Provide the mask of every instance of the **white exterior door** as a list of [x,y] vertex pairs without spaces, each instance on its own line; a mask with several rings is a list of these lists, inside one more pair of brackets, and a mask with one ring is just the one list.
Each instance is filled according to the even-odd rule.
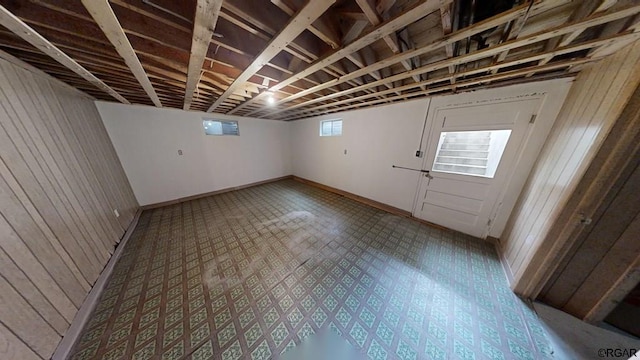
[[421,219],[480,238],[486,238],[489,232],[492,217],[497,211],[501,198],[515,168],[519,157],[523,149],[521,145],[529,130],[531,120],[540,103],[537,99],[437,109],[431,114],[431,128],[424,131],[428,142],[423,168],[429,172],[422,174],[420,182],[413,215]]

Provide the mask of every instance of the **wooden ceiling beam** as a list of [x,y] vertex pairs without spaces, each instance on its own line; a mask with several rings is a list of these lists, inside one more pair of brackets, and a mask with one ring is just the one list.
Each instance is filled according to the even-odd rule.
[[[375,0],[356,0],[357,3],[363,11],[370,23],[374,26],[378,25],[382,22],[382,18],[376,7]],[[403,51],[403,47],[397,40],[397,39],[388,34],[382,37],[384,41],[392,52],[396,54]],[[412,65],[407,59],[400,62],[406,70],[412,70]],[[405,32],[404,39],[407,42],[406,47],[408,51],[411,46],[410,41],[408,36],[408,32]],[[418,77],[414,77],[414,81],[418,82],[422,79]]]
[[[485,84],[487,84],[498,81],[524,77],[536,68],[540,71],[551,71],[583,64],[595,61],[594,59],[571,59],[564,61],[545,65],[541,67],[535,65],[521,69],[495,74],[493,74],[460,82],[433,87],[423,91],[417,91],[391,97],[386,99],[388,101],[405,100],[412,98],[424,96],[436,93],[440,93],[446,90],[451,90]],[[281,120],[294,120],[312,116],[317,116],[339,111],[344,111],[359,107],[376,105],[384,102],[380,100],[372,100],[337,108],[333,110],[322,112],[317,112],[313,114],[301,116],[302,115],[293,115],[277,118]],[[450,76],[456,76],[448,74],[438,81],[440,82],[447,81]],[[415,83],[408,86],[417,87]]]
[[[223,4],[223,10],[221,14],[226,20],[264,40],[267,41],[278,32],[275,29],[278,21],[284,22],[288,20],[285,14],[281,11],[271,11],[270,8],[262,9],[263,14],[265,10],[268,15],[258,19],[259,12],[256,10],[260,8],[254,0],[244,0],[244,3],[240,4],[235,1],[225,1]],[[317,54],[320,50],[317,42],[318,38],[307,32],[303,32],[283,50],[307,63],[311,63],[318,58]],[[322,70],[329,73],[339,71],[334,67],[328,67]],[[314,81],[307,77],[301,80],[314,84]],[[291,69],[288,63],[286,66],[282,65],[281,68]],[[263,44],[258,46],[254,45],[253,48],[264,48]],[[241,9],[239,5],[244,5]]]
[[[583,19],[591,14],[602,12],[607,10],[616,4],[617,0],[614,1],[610,0],[587,0],[582,2],[571,16],[572,21]],[[550,50],[557,47],[562,47],[567,45],[574,41],[586,29],[578,29],[573,32],[560,37],[557,37],[549,40],[546,49]],[[544,65],[553,59],[553,57],[548,57],[540,60],[540,65]]]
[[369,24],[368,20],[355,20],[353,23],[345,33],[342,40],[342,43],[349,43],[359,37]]
[[[40,4],[29,2],[20,2],[20,6],[16,3],[10,2],[7,6],[7,10],[30,26],[37,30],[45,28],[60,32],[77,38],[84,39],[104,44],[110,49],[112,46],[101,29],[96,25],[91,17],[87,13],[87,17],[70,15],[70,11],[61,12],[57,10],[52,10],[47,6],[40,6]],[[80,5],[84,12],[87,11]]]
[[[308,30],[334,49],[340,47],[340,40],[334,25],[329,17],[325,12],[321,16],[312,23]],[[271,3],[275,5],[288,15],[292,16],[296,13],[296,8],[301,8],[304,2],[298,1],[298,5],[292,0],[271,0]]]
[[[400,53],[379,61],[360,70],[353,72],[342,78],[314,87],[307,89],[292,96],[278,101],[275,105],[277,106],[303,96],[316,92],[320,89],[340,83],[352,78],[364,75],[372,71],[384,69],[409,58],[422,55],[443,47],[448,43],[456,42],[478,33],[495,27],[519,16],[527,8],[521,7],[504,13],[451,34],[415,50]],[[279,84],[287,83],[286,80]]]
[[[557,56],[587,49],[601,48],[609,44],[630,41],[640,38],[640,35],[627,34],[625,35],[617,35],[603,39],[596,40],[576,45],[568,46],[561,49],[557,49],[544,53],[527,55],[519,59],[501,63],[488,65],[480,68],[438,77],[434,77],[420,83],[426,86],[446,81],[450,81],[453,78],[462,78],[475,75],[502,69],[539,61],[549,55]],[[331,105],[342,105],[350,102],[354,100],[364,100],[372,97],[369,95],[364,95],[353,99],[337,101],[326,105],[322,105],[309,108],[303,108],[293,114],[295,115],[300,114],[306,111],[314,111],[323,109]],[[410,84],[394,89],[395,90],[406,91],[418,87],[418,84]],[[530,73],[536,72],[535,67],[530,67]],[[602,56],[590,58],[590,61],[602,58]],[[549,68],[541,67],[539,71],[545,71]],[[284,112],[290,112],[295,109],[291,107]],[[390,93],[394,90],[386,90],[381,93]],[[300,104],[301,108],[310,104]]]
[[[573,32],[579,29],[583,29],[607,23],[634,15],[640,12],[640,5],[636,5],[608,14],[596,14],[583,20],[541,31],[519,39],[514,39],[503,44],[447,60],[447,66],[461,64],[496,55],[503,51],[531,45],[551,38]],[[446,43],[452,41],[457,41],[480,29],[497,22],[503,23],[512,20],[512,16],[517,16],[528,9],[525,5],[479,23],[456,32],[438,41],[412,52],[401,53],[361,70],[365,71],[382,68],[398,62],[399,57],[408,56],[415,52],[428,52],[441,47]],[[368,84],[374,86],[380,85],[380,81],[395,81],[399,79],[406,78],[416,73],[421,73],[425,70],[442,63],[438,62],[434,64],[429,64],[418,69],[406,72]],[[316,89],[308,89],[288,98],[280,100],[276,105],[289,101],[310,92],[315,92]],[[362,89],[357,87],[344,92],[358,91]],[[359,75],[357,71],[349,76]],[[329,96],[336,96],[335,93]]]
[[172,16],[166,12],[150,6],[144,6],[144,3],[138,0],[109,0],[110,3],[137,13],[147,18],[149,18],[162,23],[175,29],[187,33],[191,33],[191,22],[188,22],[181,17]]
[[[373,26],[377,26],[383,22],[381,17],[376,8],[375,0],[355,0],[369,21]],[[396,40],[389,34],[385,34],[382,38],[387,45],[394,53],[399,53],[400,49]]]
[[[422,0],[402,13],[373,29],[352,42],[344,45],[319,59],[302,71],[282,81],[270,90],[273,91],[292,83],[313,73],[376,41],[383,36],[393,32],[416,21],[424,16],[437,10],[446,3],[450,3],[450,0]],[[229,113],[238,111],[261,98],[261,94],[240,105]],[[349,75],[350,79],[364,75],[351,77]],[[336,78],[335,82],[340,81]],[[359,70],[364,72],[364,69]]]
[[197,5],[195,1],[186,1],[164,0],[151,0],[145,2],[145,5],[149,6],[167,14],[177,19],[181,19],[186,22],[193,23]]
[[[528,9],[519,19],[508,22],[504,28],[502,36],[499,41],[499,44],[512,39],[517,39],[524,28],[528,19],[532,15],[533,11],[532,11],[535,4],[533,0],[528,3],[530,4]],[[494,58],[493,62],[498,63],[504,61],[507,57],[510,50],[506,50]],[[494,74],[498,71],[494,70],[493,72]]]
[[[628,16],[632,15],[640,11],[640,6],[637,6],[606,16],[595,16],[580,22],[574,23],[565,27],[554,28],[522,38],[503,43],[503,44],[472,53],[426,65],[417,69],[398,74],[366,85],[373,86],[379,85],[384,81],[394,81],[409,77],[415,73],[425,73],[445,68],[451,65],[456,65],[470,62],[496,55],[505,50],[529,45],[534,42],[543,41],[552,37],[564,34],[569,33],[582,26],[586,26],[604,23]],[[334,98],[350,93],[361,90],[357,87],[342,92],[329,95],[309,101],[304,106],[327,99]],[[630,35],[619,35],[594,42],[598,47],[607,42],[618,41],[622,41],[619,36],[632,36],[639,37],[640,34],[634,33]],[[579,51],[581,48],[577,46],[546,54],[545,57],[554,54],[553,56]],[[290,108],[276,110],[270,113],[270,115],[291,109]],[[587,42],[587,46],[591,45]]]
[[189,110],[192,102],[194,92],[200,79],[203,65],[216,24],[223,0],[198,0],[194,19],[190,58],[189,57],[188,69],[183,110]]
[[210,112],[217,108],[231,94],[281,51],[333,4],[336,0],[314,0],[307,3],[272,40],[262,52],[243,72],[241,75],[237,77],[231,85],[211,106],[208,110]]
[[0,5],[0,24],[13,32],[21,38],[51,57],[80,76],[119,101],[123,103],[129,104],[130,102],[105,83],[79,64],[74,60],[38,33],[28,25],[10,12],[5,7]]
[[91,15],[128,66],[134,76],[152,101],[156,107],[163,107],[158,96],[133,48],[127,38],[113,10],[109,4],[108,0],[82,0],[83,5]]
[[[236,14],[230,12],[223,3],[223,10],[220,14],[220,17],[263,40],[266,44],[276,32],[276,31],[263,24],[260,26],[252,24],[262,24],[257,20],[253,19],[247,23],[238,19]],[[318,57],[294,42],[293,42],[283,50],[292,55],[291,59],[288,62],[286,68],[281,66],[279,68],[283,69],[285,73],[292,74],[292,63],[297,63],[297,61],[303,61],[309,63]],[[262,48],[265,46],[261,45],[262,46],[254,46],[253,49],[258,48]],[[239,11],[239,10],[232,7],[235,11]],[[300,35],[297,40],[301,39]]]
[[[453,18],[451,13],[452,11],[452,4],[447,5],[449,6],[445,6],[440,9],[441,21],[444,36],[449,35],[453,30]],[[449,43],[444,46],[446,54],[448,58],[452,58],[454,55],[454,43]],[[456,70],[454,66],[449,66],[449,73],[454,74]]]
[[[451,0],[343,0],[325,11],[279,51],[245,81],[238,81],[254,63],[256,58],[290,21],[295,11],[311,0],[223,0],[214,33],[208,45],[191,100],[191,109],[207,110],[216,99],[225,96],[216,111],[272,118],[291,119],[399,101],[426,95],[464,89],[494,86],[566,75],[580,70],[588,61],[604,56],[638,38],[640,12],[633,13],[634,0],[525,0],[525,4],[459,31],[452,22]],[[151,0],[151,5],[135,0],[23,0],[3,2],[3,6],[82,67],[128,101],[146,104],[152,104],[124,56],[136,59],[138,76],[143,73],[161,105],[184,108],[196,1]],[[1,29],[0,47],[100,99],[110,99],[108,94],[12,32]],[[122,31],[115,36],[129,42],[130,49],[124,50],[98,26],[100,21],[82,5],[100,1],[110,8],[118,24],[110,28]],[[490,32],[487,47],[454,58],[453,47],[459,40]],[[409,6],[416,18],[394,29],[384,26],[404,15]],[[428,2],[438,14],[415,14],[415,8]],[[277,107],[266,103],[265,89],[274,92]],[[385,37],[395,42],[397,53],[384,41]],[[342,37],[336,37],[338,20]],[[413,48],[412,39],[420,48]]]

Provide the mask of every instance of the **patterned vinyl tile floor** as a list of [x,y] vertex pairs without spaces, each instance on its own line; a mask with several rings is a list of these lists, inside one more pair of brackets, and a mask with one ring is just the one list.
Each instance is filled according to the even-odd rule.
[[549,342],[535,314],[510,291],[494,247],[487,243],[462,234],[444,231],[355,202],[338,195],[290,180],[285,180],[144,212],[74,352],[74,359],[274,359],[319,332],[332,331],[361,352],[363,358],[382,359],[552,359]]

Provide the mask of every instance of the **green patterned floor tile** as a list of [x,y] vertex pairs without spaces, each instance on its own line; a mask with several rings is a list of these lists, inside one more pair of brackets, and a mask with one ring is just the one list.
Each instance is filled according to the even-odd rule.
[[262,337],[263,333],[259,323],[256,323],[248,329],[244,334],[245,339],[248,346],[250,347],[258,340]]
[[230,323],[217,334],[219,346],[222,347],[230,341],[235,338],[237,333],[236,332],[235,325],[232,323]]
[[144,211],[74,352],[73,358],[252,359],[266,359],[294,347],[315,333],[327,331],[337,334],[372,359],[550,359],[553,351],[535,314],[512,293],[504,277],[499,259],[492,245],[458,233],[446,232],[357,203],[340,196],[292,181],[287,180]]
[[400,341],[397,348],[396,353],[399,359],[406,360],[413,360],[417,359],[417,352],[407,343],[401,340]]
[[295,328],[305,316],[302,313],[298,308],[294,308],[287,316],[287,318],[292,327]]
[[363,347],[366,340],[369,334],[365,328],[361,326],[359,322],[355,322],[349,333],[359,347]]
[[134,347],[137,348],[142,344],[148,340],[156,336],[158,329],[158,324],[156,323],[146,328],[139,332],[136,338]]
[[271,335],[272,338],[276,347],[279,347],[281,343],[282,344],[289,334],[289,332],[284,323],[280,323],[272,330]]
[[194,347],[206,338],[210,337],[210,330],[209,325],[208,323],[204,323],[203,325],[196,329],[191,331],[190,338],[190,347]]
[[214,355],[212,343],[211,341],[207,341],[196,349],[192,354],[192,359],[195,360],[205,360],[212,359]]
[[251,359],[254,360],[265,360],[270,359],[271,355],[272,354],[270,349],[269,346],[265,340],[263,340],[256,348],[251,354]]
[[133,355],[133,360],[146,360],[150,359],[155,356],[155,351],[156,345],[155,341],[151,342],[135,352]]
[[312,313],[311,318],[314,322],[317,327],[320,328],[323,326],[328,317],[326,313],[320,308],[317,308],[313,314]]
[[307,338],[315,333],[315,331],[312,326],[308,323],[304,323],[301,327],[299,331],[297,333],[298,337],[301,341]]
[[388,354],[384,347],[381,345],[374,339],[369,347],[367,351],[367,356],[368,354],[369,359],[376,360],[385,360],[388,358]]

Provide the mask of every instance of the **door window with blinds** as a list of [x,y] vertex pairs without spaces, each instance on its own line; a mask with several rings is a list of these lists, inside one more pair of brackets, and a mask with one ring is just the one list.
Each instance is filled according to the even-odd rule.
[[239,129],[237,121],[225,121],[209,119],[203,119],[203,125],[206,135],[226,135],[239,136]]
[[493,178],[509,138],[511,134],[511,130],[493,130],[491,131],[474,131],[442,132],[440,136],[438,147],[432,170],[441,172]]
[[335,120],[325,120],[320,122],[320,136],[338,136],[342,135],[342,119],[337,119]]

